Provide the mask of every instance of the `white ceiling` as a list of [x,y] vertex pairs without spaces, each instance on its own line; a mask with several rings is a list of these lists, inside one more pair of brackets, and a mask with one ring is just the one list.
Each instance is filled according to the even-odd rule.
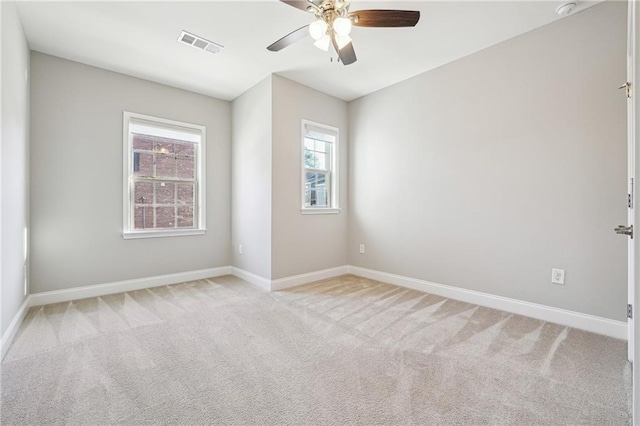
[[[22,2],[17,5],[31,49],[64,58],[231,101],[270,74],[275,73],[334,96],[348,101],[419,74],[559,19],[554,9],[564,1],[442,1],[352,1],[351,9],[404,9],[421,11],[421,19],[415,28],[354,28],[351,33],[358,61],[348,67],[329,59],[331,55],[314,47],[309,37],[279,52],[268,52],[266,47],[284,35],[312,21],[314,16],[275,0],[202,2]],[[182,29],[225,46],[221,53],[214,55],[176,41]],[[576,13],[598,2],[580,1]]]

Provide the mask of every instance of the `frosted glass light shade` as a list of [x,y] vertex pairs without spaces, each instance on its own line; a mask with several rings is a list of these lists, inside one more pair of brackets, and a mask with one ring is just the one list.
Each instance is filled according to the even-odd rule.
[[329,36],[325,34],[324,36],[317,40],[314,44],[316,47],[324,51],[328,51],[330,43],[330,38]]
[[349,36],[352,26],[350,18],[340,17],[335,19],[333,23],[333,28],[338,36]]
[[317,20],[315,21],[309,25],[309,32],[311,36],[314,40],[320,40],[325,34],[327,30],[328,25],[327,24],[324,20]]

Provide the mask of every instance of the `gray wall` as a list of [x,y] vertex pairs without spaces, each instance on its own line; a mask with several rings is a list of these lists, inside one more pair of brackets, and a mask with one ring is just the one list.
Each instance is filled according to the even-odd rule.
[[[346,259],[347,225],[348,221],[347,194],[348,187],[347,170],[348,157],[347,104],[343,101],[274,74],[273,79],[273,196],[272,277],[275,279],[345,265]],[[339,128],[340,141],[339,162],[339,184],[340,206],[342,210],[339,214],[317,215],[302,215],[300,211],[301,204],[301,119],[306,119]]]
[[[350,134],[350,230],[348,251],[349,264],[624,321],[626,294],[626,238],[613,234],[612,227],[626,222],[626,99],[616,88],[625,81],[626,3],[607,2],[355,101],[349,104]],[[551,267],[566,269],[566,286],[550,284]],[[358,254],[359,243],[366,244],[366,255]]]
[[2,124],[0,154],[1,187],[0,232],[0,334],[4,334],[25,298],[25,282],[29,263],[25,257],[24,229],[28,226],[29,207],[28,200],[29,112],[29,85],[28,81],[29,59],[29,49],[14,2],[1,2],[1,120]]
[[[230,119],[231,107],[228,102],[34,52],[31,57],[32,76],[31,87],[31,220],[32,230],[31,291],[38,292],[230,265]],[[206,153],[206,198],[207,229],[206,235],[126,240],[122,240],[122,110],[204,125],[207,130]]]
[[[271,76],[267,78],[237,98],[232,103],[232,232],[232,260],[234,266],[266,278],[271,278],[271,225],[272,121]],[[239,254],[239,245],[243,245],[243,255]]]
[[[232,106],[232,216],[233,266],[269,279],[276,279],[338,266],[346,265],[347,205],[347,103],[279,76],[273,74],[233,101]],[[340,131],[340,159],[341,163],[340,200],[343,211],[336,215],[301,215],[301,175],[301,119],[306,119],[338,127]],[[243,245],[243,255],[239,254],[239,244]]]

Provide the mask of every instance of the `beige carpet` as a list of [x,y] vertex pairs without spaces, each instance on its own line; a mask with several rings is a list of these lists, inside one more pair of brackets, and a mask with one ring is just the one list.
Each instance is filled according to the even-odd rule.
[[563,425],[567,424],[620,425],[629,424],[630,366],[625,360],[626,342],[352,276],[346,276],[268,294],[232,276],[32,308],[1,366],[1,424],[283,424],[300,425],[345,424],[464,424]]

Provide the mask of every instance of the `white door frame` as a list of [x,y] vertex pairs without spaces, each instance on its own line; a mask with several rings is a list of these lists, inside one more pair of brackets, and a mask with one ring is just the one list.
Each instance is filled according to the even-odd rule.
[[[635,226],[636,221],[635,216],[635,205],[636,201],[634,183],[637,182],[635,168],[636,160],[635,156],[636,148],[635,125],[636,119],[635,115],[636,107],[635,109],[636,96],[628,97],[629,92],[635,89],[635,82],[640,80],[635,79],[635,50],[636,46],[635,39],[635,2],[631,0],[628,4],[627,43],[627,74],[626,78],[627,114],[627,191],[629,198],[627,226]],[[628,238],[628,303],[635,308],[635,288],[636,284],[635,275],[635,265],[636,239]],[[627,319],[628,330],[627,334],[628,342],[628,360],[632,362],[635,358],[634,353],[635,329],[633,317]]]
[[[636,164],[640,164],[640,143],[639,136],[635,130],[635,123],[640,121],[640,92],[636,90],[635,83],[640,82],[640,44],[638,37],[637,25],[640,20],[640,10],[636,6],[636,0],[629,0],[629,18],[628,35],[629,41],[632,45],[629,49],[630,56],[629,60],[633,68],[631,92],[632,90],[632,102],[628,103],[631,110],[628,118],[632,121],[629,125],[630,137],[634,151],[633,156]],[[629,343],[633,360],[640,360],[640,311],[640,291],[637,291],[640,287],[640,274],[635,274],[633,281],[629,285],[629,294],[633,295],[632,304],[634,309],[632,323],[632,327]],[[635,362],[632,371],[632,383],[633,389],[632,406],[633,424],[640,426],[640,367],[640,362]],[[629,260],[633,265],[640,265],[640,236],[632,238],[634,251],[633,256]],[[634,204],[639,200],[638,184],[634,184],[632,196]],[[640,167],[636,167],[633,174],[635,183],[640,182]],[[634,211],[634,222],[640,224],[640,208]]]

